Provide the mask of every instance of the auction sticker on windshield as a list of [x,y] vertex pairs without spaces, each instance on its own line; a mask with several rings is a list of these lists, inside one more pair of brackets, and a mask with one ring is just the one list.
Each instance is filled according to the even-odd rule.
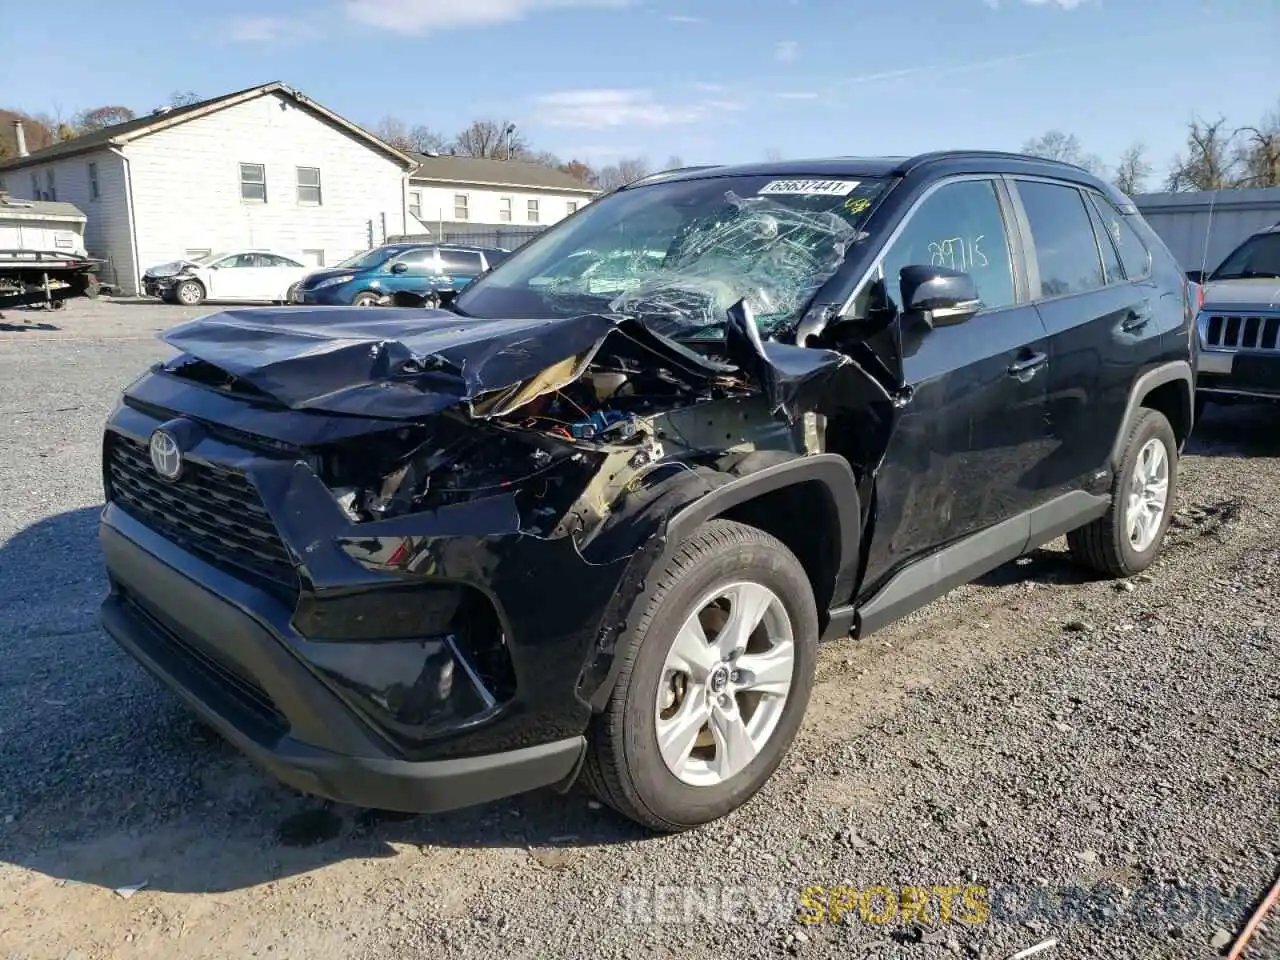
[[837,180],[775,180],[765,185],[758,191],[759,195],[771,194],[776,195],[813,195],[846,196],[859,185],[859,181]]

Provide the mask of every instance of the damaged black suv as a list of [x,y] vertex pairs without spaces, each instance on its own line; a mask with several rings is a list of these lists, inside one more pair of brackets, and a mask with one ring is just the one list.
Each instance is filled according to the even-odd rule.
[[163,335],[180,353],[131,384],[105,429],[102,543],[111,588],[101,614],[106,631],[232,742],[289,785],[344,802],[399,811],[440,811],[582,778],[611,807],[658,831],[688,828],[728,814],[762,787],[792,742],[808,704],[819,639],[865,635],[954,587],[1065,533],[1073,556],[1108,576],[1130,576],[1152,563],[1169,521],[1180,450],[1192,427],[1195,349],[1190,292],[1177,264],[1126,198],[1079,168],[998,153],[954,153],[681,170],[649,177],[595,201],[525,246],[442,309],[262,308],[213,313]]

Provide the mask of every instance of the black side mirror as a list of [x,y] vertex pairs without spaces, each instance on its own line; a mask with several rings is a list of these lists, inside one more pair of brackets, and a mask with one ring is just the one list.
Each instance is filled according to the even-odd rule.
[[391,266],[391,273],[396,274],[405,274],[408,270],[408,265],[403,262],[397,262]]
[[962,323],[968,320],[981,309],[982,304],[972,277],[967,273],[939,266],[911,265],[900,269],[900,280],[904,314],[919,320],[931,328]]
[[1205,281],[1204,277],[1205,277],[1204,271],[1200,270],[1190,270],[1192,271],[1187,271],[1186,276],[1189,281],[1203,285]]

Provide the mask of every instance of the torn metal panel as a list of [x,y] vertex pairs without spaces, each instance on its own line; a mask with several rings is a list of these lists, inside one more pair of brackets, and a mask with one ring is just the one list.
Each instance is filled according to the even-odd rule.
[[820,287],[836,273],[858,233],[848,220],[831,211],[816,211],[792,207],[766,196],[743,198],[728,190],[725,216],[712,222],[696,221],[668,250],[657,268],[647,266],[644,279],[619,295],[609,306],[619,313],[644,317],[653,330],[671,336],[692,335],[702,328],[723,328],[727,310],[743,299],[766,334],[794,320]]
[[[580,374],[618,319],[599,315],[533,320],[486,320],[463,318],[447,311],[380,308],[376,310],[332,310],[289,307],[229,311],[184,323],[163,335],[164,341],[194,358],[210,363],[290,408],[390,418],[416,418],[437,413],[463,402],[471,404],[492,394],[519,387],[572,357],[572,369],[543,380],[540,388],[549,390]],[[489,416],[510,409],[513,401],[538,395],[518,389],[508,400],[490,398]]]

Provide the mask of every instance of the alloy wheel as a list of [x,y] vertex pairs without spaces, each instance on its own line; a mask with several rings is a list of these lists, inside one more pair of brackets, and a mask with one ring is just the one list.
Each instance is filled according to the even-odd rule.
[[763,749],[777,727],[790,692],[795,669],[795,643],[793,627],[785,606],[775,593],[759,583],[744,581],[722,585],[704,595],[684,622],[666,656],[655,706],[656,730],[660,752],[670,773],[691,786],[713,786],[727,781],[745,769]]
[[1153,437],[1140,450],[1134,468],[1129,490],[1126,512],[1126,534],[1133,549],[1140,553],[1150,548],[1159,533],[1167,508],[1170,466],[1168,452],[1161,438]]

